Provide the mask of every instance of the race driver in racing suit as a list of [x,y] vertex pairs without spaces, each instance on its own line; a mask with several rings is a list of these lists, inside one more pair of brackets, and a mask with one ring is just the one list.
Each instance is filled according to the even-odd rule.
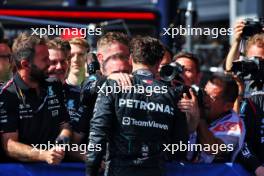
[[[188,139],[188,132],[186,119],[184,114],[177,109],[177,99],[179,99],[174,91],[166,86],[162,83],[154,79],[164,52],[162,45],[158,40],[150,37],[141,37],[132,40],[131,49],[131,54],[133,69],[132,87],[124,89],[120,92],[113,92],[109,93],[109,89],[114,89],[117,84],[114,80],[107,80],[97,98],[93,117],[90,123],[90,128],[89,145],[97,146],[100,144],[101,150],[88,150],[87,155],[87,175],[92,176],[98,175],[98,172],[102,158],[106,149],[106,143],[108,143],[106,154],[106,166],[105,175],[110,176],[118,175],[119,176],[127,176],[132,175],[141,176],[145,176],[149,175],[154,176],[163,175],[164,171],[163,163],[167,159],[180,159],[184,157],[186,153],[177,151],[173,156],[168,151],[164,153],[164,144],[178,144],[181,142],[186,144]],[[107,90],[109,94],[105,94]]]

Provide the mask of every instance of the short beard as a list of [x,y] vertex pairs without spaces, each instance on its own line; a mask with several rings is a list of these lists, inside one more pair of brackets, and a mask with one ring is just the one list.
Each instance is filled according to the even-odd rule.
[[43,83],[45,80],[46,79],[48,78],[47,74],[42,70],[39,69],[35,64],[31,64],[31,68],[30,77],[31,81],[37,82],[39,83]]

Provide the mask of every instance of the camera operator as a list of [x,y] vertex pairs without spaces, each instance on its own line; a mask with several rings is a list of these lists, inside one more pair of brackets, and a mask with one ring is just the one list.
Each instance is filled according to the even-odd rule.
[[[252,27],[249,26],[247,21],[238,21],[235,27],[235,36],[229,52],[226,59],[226,71],[230,72],[231,70],[232,72],[233,61],[237,60],[241,54],[240,51],[240,46],[244,44],[242,43],[245,42],[245,53],[244,53],[246,58],[252,58],[257,57],[261,59],[264,59],[264,27],[262,33],[252,33],[254,32],[254,26]],[[252,87],[252,81],[250,82],[245,82],[245,86],[243,82],[244,81],[238,81],[239,89],[239,93],[240,97],[242,96],[247,97],[251,94],[250,93],[256,90],[255,87]],[[240,108],[235,108],[238,109]]]
[[[179,65],[174,65],[174,76],[177,81],[182,81],[182,83],[176,85],[176,90],[182,93],[182,97],[178,104],[179,109],[186,114],[190,136],[190,142],[193,144],[209,144],[213,149],[213,146],[221,146],[225,147],[229,145],[233,146],[232,151],[218,151],[216,152],[212,150],[198,153],[195,151],[188,152],[187,159],[197,162],[204,162],[208,163],[215,162],[224,162],[233,161],[239,150],[242,146],[243,138],[245,131],[243,125],[241,125],[242,121],[235,112],[232,111],[233,104],[237,96],[237,91],[238,87],[235,82],[229,77],[215,76],[207,83],[205,92],[192,85],[199,84],[201,75],[200,72],[198,59],[193,54],[181,52],[173,58]],[[167,76],[166,74],[167,79],[173,77],[168,68]],[[182,74],[182,78],[178,76]]]
[[[226,70],[229,71],[231,70],[233,61],[237,60],[241,54],[239,50],[240,50],[241,41],[242,41],[243,30],[245,27],[247,23],[246,21],[238,21],[235,26],[235,28],[234,39],[227,57],[226,60]],[[264,31],[264,26],[263,28],[263,32],[261,33],[257,33],[251,36],[247,36],[246,46],[245,51],[245,56],[249,58],[252,57],[259,57],[264,58],[263,38],[262,36]]]
[[[175,90],[181,94],[182,98],[179,102],[190,101],[190,106],[191,106],[195,107],[193,110],[195,112],[186,113],[186,115],[188,123],[189,133],[191,133],[196,130],[199,120],[200,113],[197,113],[201,107],[198,107],[202,105],[202,100],[201,93],[198,87],[196,86],[199,84],[200,78],[200,67],[198,58],[193,55],[195,54],[185,52],[181,52],[174,56],[173,61],[176,65],[171,66],[166,68],[166,66],[162,68],[160,73],[162,81],[163,80],[170,81],[173,87],[175,87]],[[189,90],[192,86],[195,87],[196,93],[196,95],[198,99],[197,102],[193,99],[191,99],[190,95]],[[190,93],[195,94],[194,91]],[[197,103],[197,108],[196,106],[196,102]],[[189,97],[187,96],[189,93]]]
[[[239,105],[236,109],[240,109],[240,114],[244,121],[246,128],[246,133],[245,142],[243,148],[238,156],[238,160],[245,168],[254,173],[258,176],[263,176],[264,172],[263,161],[264,163],[263,144],[263,113],[263,81],[262,77],[263,77],[262,71],[263,69],[262,64],[258,64],[254,70],[250,70],[248,74],[253,75],[258,74],[259,76],[254,77],[250,82],[246,82],[246,88],[244,97],[249,97],[242,102],[241,109]],[[254,57],[258,57],[260,63],[263,62],[264,56],[264,33],[260,29],[261,25],[263,26],[263,20],[262,22],[257,33],[248,37],[246,44],[245,53],[247,58]],[[245,30],[243,30],[248,24],[245,22],[238,22],[235,29],[235,40],[228,55],[226,64],[227,70],[230,70],[232,65],[232,61],[239,56],[238,50],[241,39],[241,35],[243,34]],[[240,84],[241,94],[243,93],[244,87],[243,81],[240,81],[239,86]],[[252,88],[249,86],[256,84],[258,85],[257,89]],[[245,74],[243,70],[242,69],[242,74]],[[246,68],[249,66],[245,65],[244,67]],[[254,25],[252,29],[255,29]]]
[[[162,175],[165,154],[161,145],[169,143],[187,142],[187,124],[184,115],[178,111],[176,104],[177,100],[177,96],[173,90],[168,88],[166,93],[154,92],[148,97],[146,93],[132,92],[118,92],[120,93],[111,92],[108,96],[104,93],[100,93],[97,99],[93,118],[91,119],[90,140],[90,144],[101,144],[103,150],[99,151],[92,151],[88,152],[87,163],[87,173],[92,176],[97,175],[99,165],[106,148],[106,142],[109,142],[107,153],[107,167],[105,175],[118,175],[123,176],[136,175],[140,176],[147,175]],[[132,85],[136,86],[134,90],[140,86],[160,89],[164,84],[154,79],[154,77],[158,71],[158,67],[164,53],[161,43],[156,39],[149,37],[141,37],[132,40],[131,49],[131,55],[133,67],[133,72]],[[104,91],[109,87],[114,88],[118,84],[112,80],[107,80],[104,86]],[[146,123],[155,123],[156,125],[152,126],[146,125]],[[157,106],[164,107],[156,109]],[[184,155],[184,153],[177,153],[180,155]]]
[[183,73],[182,74],[184,83],[186,86],[190,86],[194,85],[198,86],[200,82],[201,77],[199,60],[198,59],[194,54],[186,52],[181,52],[174,56],[173,61],[178,63],[184,67],[183,69]]
[[[0,96],[1,112],[1,127],[3,132],[2,137],[2,143],[8,156],[17,160],[30,162],[35,161],[44,161],[50,164],[59,164],[64,157],[65,151],[61,148],[56,146],[50,147],[47,145],[50,143],[55,144],[59,141],[69,141],[71,133],[68,122],[69,122],[69,116],[64,104],[64,96],[62,90],[62,86],[59,81],[52,79],[46,79],[49,65],[50,65],[48,48],[45,39],[25,33],[21,33],[16,39],[12,47],[14,56],[14,60],[17,68],[17,72],[12,79],[5,84],[2,88]],[[47,146],[46,150],[38,148],[40,144]]]
[[[210,150],[202,151],[190,151],[191,155],[187,158],[195,162],[207,163],[216,162],[229,162],[234,160],[243,143],[243,136],[245,132],[242,120],[232,109],[236,98],[238,93],[238,87],[236,83],[232,78],[224,76],[213,76],[207,83],[205,87],[204,94],[204,105],[203,112],[199,121],[196,132],[191,135],[193,142],[204,145],[210,146]],[[196,97],[192,93],[192,99],[185,99],[185,101],[180,101],[178,105],[180,109],[184,112],[195,113],[200,113],[197,109]],[[217,150],[213,149],[213,146],[218,146]],[[192,105],[194,101],[196,104]]]
[[[214,77],[207,83],[205,91],[196,91],[199,89],[194,89],[195,85],[199,85],[201,75],[199,67],[199,60],[191,53],[182,52],[174,56],[174,60],[182,66],[183,66],[181,73],[183,82],[182,87],[186,87],[182,90],[183,92],[183,96],[178,105],[182,112],[185,112],[186,114],[190,136],[190,142],[193,143],[214,145],[229,144],[233,144],[236,152],[231,153],[235,156],[239,148],[241,148],[242,138],[238,135],[230,135],[231,130],[223,125],[226,130],[221,132],[214,130],[219,126],[226,123],[232,122],[235,126],[239,124],[240,120],[236,113],[231,111],[235,100],[237,96],[237,86],[234,81],[229,78],[223,77]],[[220,152],[217,154],[212,154],[212,151],[198,153],[194,151],[189,151],[187,157],[188,159],[197,162],[204,162],[209,163],[213,161],[231,161],[231,154],[228,152]],[[237,131],[240,135],[242,132],[242,128]],[[214,101],[209,101],[209,97],[213,97]],[[189,90],[183,90],[188,87],[189,87]],[[232,92],[228,90],[232,88]],[[194,114],[199,114],[195,116]]]

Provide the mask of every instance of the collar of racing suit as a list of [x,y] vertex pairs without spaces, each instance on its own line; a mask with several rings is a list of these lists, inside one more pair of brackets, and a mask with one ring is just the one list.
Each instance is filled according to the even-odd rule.
[[145,69],[140,69],[135,71],[131,74],[136,75],[140,75],[149,77],[154,78],[154,74],[149,70]]

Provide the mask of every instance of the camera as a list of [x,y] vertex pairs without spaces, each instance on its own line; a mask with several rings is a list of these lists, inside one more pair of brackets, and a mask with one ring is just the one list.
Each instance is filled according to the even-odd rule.
[[197,98],[199,107],[203,107],[204,103],[203,98],[205,94],[203,90],[204,89],[202,89],[199,87],[195,85],[190,86],[182,85],[178,85],[175,89],[175,91],[179,93],[180,97],[183,97],[183,94],[186,93],[187,97],[190,98],[191,98],[191,96],[189,90],[191,88]]
[[178,63],[172,63],[165,65],[163,67],[162,66],[160,72],[160,76],[163,81],[169,82],[176,79],[178,81],[183,82],[183,80],[180,75],[182,72],[183,74],[184,67],[185,66],[183,66]]
[[246,19],[245,27],[243,28],[242,37],[244,39],[248,39],[249,37],[254,35],[260,33],[264,32],[262,29],[264,28],[264,18],[259,18],[258,20],[248,19]]
[[239,76],[240,79],[244,80],[248,80],[263,81],[264,69],[264,61],[262,58],[258,57],[252,57],[250,58],[245,58],[241,60],[235,61],[233,63],[233,67],[232,65],[231,71],[233,71],[235,75]]
[[203,105],[203,97],[204,93],[202,89],[201,90],[198,86],[192,85],[193,86],[188,86],[184,84],[184,81],[181,76],[184,70],[184,66],[183,66],[178,63],[172,63],[165,65],[162,68],[161,66],[160,74],[161,80],[170,85],[171,81],[176,80],[177,84],[174,90],[182,97],[185,92],[190,99],[191,97],[189,90],[191,88],[198,100],[198,103],[201,108]]

